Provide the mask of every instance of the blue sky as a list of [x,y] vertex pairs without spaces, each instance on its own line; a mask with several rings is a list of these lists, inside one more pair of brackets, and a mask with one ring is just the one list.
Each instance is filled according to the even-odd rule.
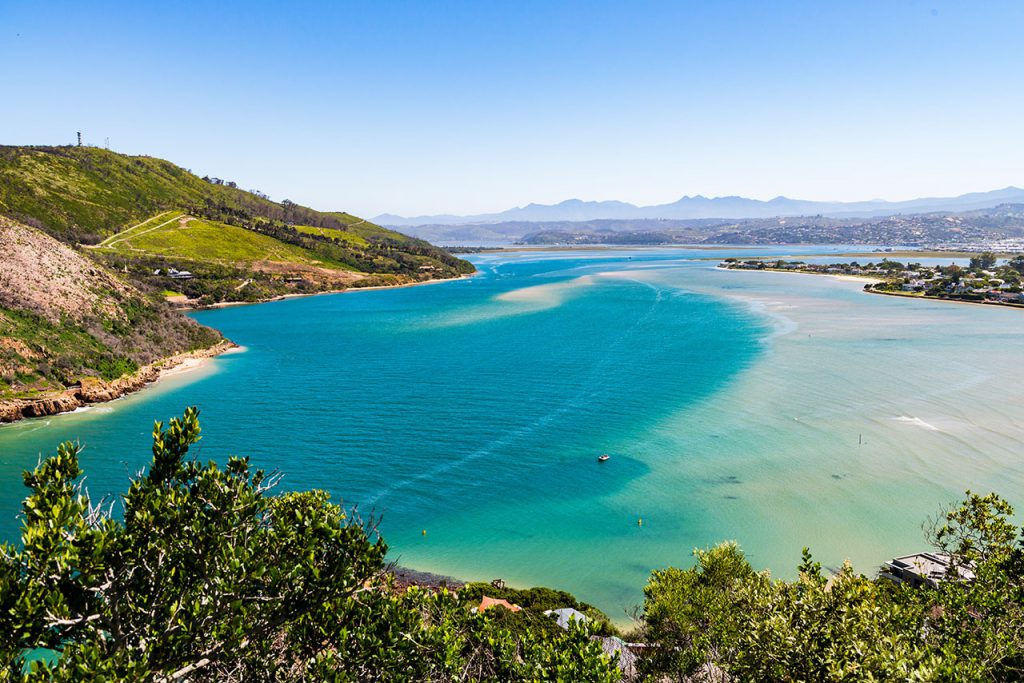
[[1024,2],[529,2],[506,2],[211,3],[55,2],[0,0],[0,144],[63,144],[81,129],[87,143],[166,158],[185,167],[322,209],[343,209],[364,215],[480,212],[574,197],[660,204],[693,194],[852,200],[953,194],[1024,184]]

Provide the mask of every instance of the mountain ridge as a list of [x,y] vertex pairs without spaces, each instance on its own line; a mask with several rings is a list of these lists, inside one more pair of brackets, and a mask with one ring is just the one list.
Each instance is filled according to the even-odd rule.
[[950,197],[922,197],[899,201],[873,200],[842,202],[795,199],[780,195],[768,200],[758,200],[735,195],[708,197],[701,195],[686,195],[671,203],[642,206],[616,200],[593,201],[577,199],[569,199],[553,204],[532,203],[499,212],[469,215],[444,214],[409,217],[383,213],[372,220],[377,223],[397,227],[412,227],[431,224],[438,225],[489,224],[511,221],[541,222],[546,221],[578,221],[620,219],[739,219],[818,215],[849,218],[874,217],[904,213],[920,213],[990,208],[999,204],[1024,201],[1024,189],[1011,185],[1001,189],[967,193]]

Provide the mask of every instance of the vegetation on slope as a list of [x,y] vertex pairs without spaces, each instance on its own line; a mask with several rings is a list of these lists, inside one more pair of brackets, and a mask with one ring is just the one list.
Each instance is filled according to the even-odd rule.
[[244,191],[217,178],[200,178],[168,162],[150,157],[131,157],[91,147],[0,147],[0,213],[48,232],[64,241],[98,246],[91,254],[103,263],[129,273],[138,285],[150,291],[174,290],[166,280],[166,270],[189,270],[199,282],[183,288],[182,293],[203,303],[227,300],[254,301],[285,293],[326,291],[351,286],[400,284],[472,273],[473,266],[429,244],[344,213],[319,212],[286,200],[276,203],[257,191]]
[[[232,183],[213,178],[201,178],[167,161],[147,156],[129,156],[94,147],[54,146],[0,146],[0,212],[34,226],[42,228],[68,242],[93,243],[168,210],[214,211],[226,214],[341,229],[361,220],[347,214],[319,212],[290,202],[275,203],[258,193],[241,190]],[[387,235],[393,231],[377,228]]]
[[[151,255],[162,255],[174,260],[203,261],[250,266],[261,261],[317,265],[339,268],[345,268],[344,264],[318,259],[315,254],[296,245],[280,241],[263,234],[228,224],[191,218],[178,212],[171,212],[175,217],[168,221],[162,216],[154,221],[148,221],[140,228],[120,233],[98,246],[101,250],[128,256],[140,252]],[[156,226],[144,227],[156,221]]]
[[459,593],[461,598],[472,603],[478,603],[485,596],[492,598],[505,600],[524,609],[519,612],[504,611],[500,616],[505,624],[511,627],[521,629],[527,627],[553,629],[558,628],[554,620],[542,614],[546,611],[567,608],[574,609],[584,614],[588,621],[591,632],[604,636],[617,635],[617,631],[605,614],[595,607],[579,600],[569,592],[542,587],[536,587],[521,589],[490,583],[472,582],[464,585]]
[[365,239],[351,230],[346,231],[327,228],[322,228],[311,226],[298,226],[292,226],[302,234],[319,236],[344,241],[356,246],[366,246],[368,243]]
[[247,192],[217,178],[200,178],[169,162],[149,157],[131,157],[92,147],[0,147],[0,399],[29,398],[64,389],[86,377],[112,379],[165,356],[214,345],[221,336],[171,311],[163,300],[171,295],[177,302],[202,305],[225,301],[261,301],[284,294],[321,292],[351,287],[403,284],[473,272],[472,265],[428,244],[343,213],[322,213],[287,201],[276,203],[256,191]]
[[[502,624],[500,607],[475,614],[470,601],[451,591],[397,590],[385,568],[386,543],[319,491],[274,493],[276,478],[252,467],[246,458],[231,458],[224,468],[190,459],[187,450],[200,438],[197,412],[190,408],[182,418],[154,428],[153,459],[148,471],[134,479],[120,502],[121,514],[93,507],[82,489],[77,446],[67,443],[24,478],[30,494],[24,503],[21,547],[3,546],[0,555],[0,680],[25,681],[129,680],[134,681],[442,681],[465,680],[508,681],[547,680],[611,682],[618,679],[618,669],[583,627],[510,629]],[[49,649],[53,657],[28,663],[27,654]]]
[[80,253],[36,229],[0,218],[0,399],[25,398],[63,389],[88,377],[111,380],[161,358],[181,352],[212,346],[222,337],[173,311],[157,296],[146,295]]
[[67,242],[95,243],[127,226],[141,222],[162,211],[211,204],[243,211],[257,211],[265,200],[225,185],[212,184],[169,162],[149,157],[131,157],[92,147],[28,147],[0,146],[0,211],[23,222],[44,229]]

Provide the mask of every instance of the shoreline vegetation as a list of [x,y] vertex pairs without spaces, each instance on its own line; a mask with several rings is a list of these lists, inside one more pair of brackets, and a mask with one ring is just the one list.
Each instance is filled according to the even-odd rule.
[[388,546],[372,521],[364,521],[321,490],[281,491],[280,475],[259,470],[247,457],[230,457],[225,465],[200,461],[188,451],[201,437],[197,408],[187,408],[183,417],[154,425],[151,465],[131,479],[126,492],[95,506],[82,486],[81,446],[67,441],[26,475],[21,543],[0,545],[0,600],[5,618],[0,620],[0,666],[14,680],[296,681],[345,680],[565,680],[613,683],[631,675],[625,643],[603,613],[566,592],[540,587],[514,590],[502,582],[461,584],[387,565]]
[[1017,255],[1001,263],[998,255],[990,252],[972,255],[969,266],[923,266],[919,263],[903,263],[885,258],[879,263],[861,264],[855,261],[848,263],[814,264],[798,261],[729,258],[722,261],[717,268],[728,270],[766,271],[826,276],[844,280],[865,282],[863,289],[866,293],[908,298],[1024,309],[1024,256]]
[[285,294],[258,301],[227,301],[204,305],[197,302],[178,302],[173,305],[180,310],[211,310],[220,308],[249,305],[257,305],[293,299],[328,295],[356,293],[366,291],[389,290],[436,284],[467,279],[477,276],[478,272],[451,277],[438,278],[387,285],[379,285],[360,287],[349,287],[323,291]]

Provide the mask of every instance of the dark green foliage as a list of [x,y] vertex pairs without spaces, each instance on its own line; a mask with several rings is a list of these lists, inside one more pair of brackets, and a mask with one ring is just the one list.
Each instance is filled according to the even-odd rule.
[[1024,676],[1024,574],[1018,530],[1010,521],[1012,508],[995,494],[980,496],[969,492],[966,500],[935,523],[930,536],[939,551],[951,553],[954,567],[970,568],[972,580],[946,580],[936,589],[917,589],[856,575],[848,563],[833,577],[826,577],[805,548],[798,581],[775,581],[766,573],[754,572],[733,543],[698,553],[698,566],[688,570],[670,569],[654,572],[645,590],[644,634],[651,646],[642,663],[649,675],[682,681],[700,671],[722,671],[734,681],[859,681],[864,680],[965,681],[1016,681]]
[[908,268],[903,263],[896,261],[889,261],[888,259],[884,259],[877,265],[880,269],[893,272],[902,271]]
[[970,270],[983,269],[989,269],[995,266],[998,259],[995,253],[991,252],[983,252],[975,256],[970,259],[969,266]]
[[138,364],[129,359],[106,355],[99,358],[94,364],[94,368],[100,378],[110,381],[118,378],[124,375],[134,372],[139,368]]
[[[491,614],[473,614],[465,601],[451,592],[395,591],[384,565],[386,546],[370,527],[352,518],[321,491],[272,494],[276,477],[252,468],[247,458],[230,458],[225,468],[189,459],[189,449],[201,437],[197,411],[189,408],[183,417],[153,428],[153,461],[148,471],[133,480],[116,516],[110,506],[94,507],[80,487],[79,447],[67,443],[24,478],[31,492],[23,507],[22,547],[2,546],[0,554],[0,680],[47,681],[117,680],[194,681],[343,681],[558,680],[612,682],[619,672],[585,630],[509,629]],[[41,647],[54,653],[48,661],[25,662],[27,652]]]
[[57,389],[74,383],[84,376],[92,376],[110,380],[138,369],[138,362],[116,351],[81,326],[70,320],[54,323],[40,316],[24,311],[0,308],[0,337],[19,340],[25,347],[7,346],[0,349],[0,366],[23,369],[0,379],[0,396],[26,394],[42,390]]
[[737,618],[738,607],[734,595],[742,581],[749,579],[754,572],[735,543],[726,543],[715,548],[693,551],[698,563],[697,567],[687,570],[671,568],[653,572],[645,590],[645,636],[659,644],[643,661],[647,671],[687,675],[697,670],[700,666],[717,660],[722,652],[731,652],[737,645],[728,626]]
[[460,591],[461,596],[470,601],[479,602],[484,595],[494,598],[503,599],[525,608],[541,611],[566,607],[583,611],[594,608],[586,603],[580,602],[571,594],[567,592],[544,587],[534,587],[523,589],[519,589],[508,587],[497,587],[490,583],[472,582],[466,584]]

